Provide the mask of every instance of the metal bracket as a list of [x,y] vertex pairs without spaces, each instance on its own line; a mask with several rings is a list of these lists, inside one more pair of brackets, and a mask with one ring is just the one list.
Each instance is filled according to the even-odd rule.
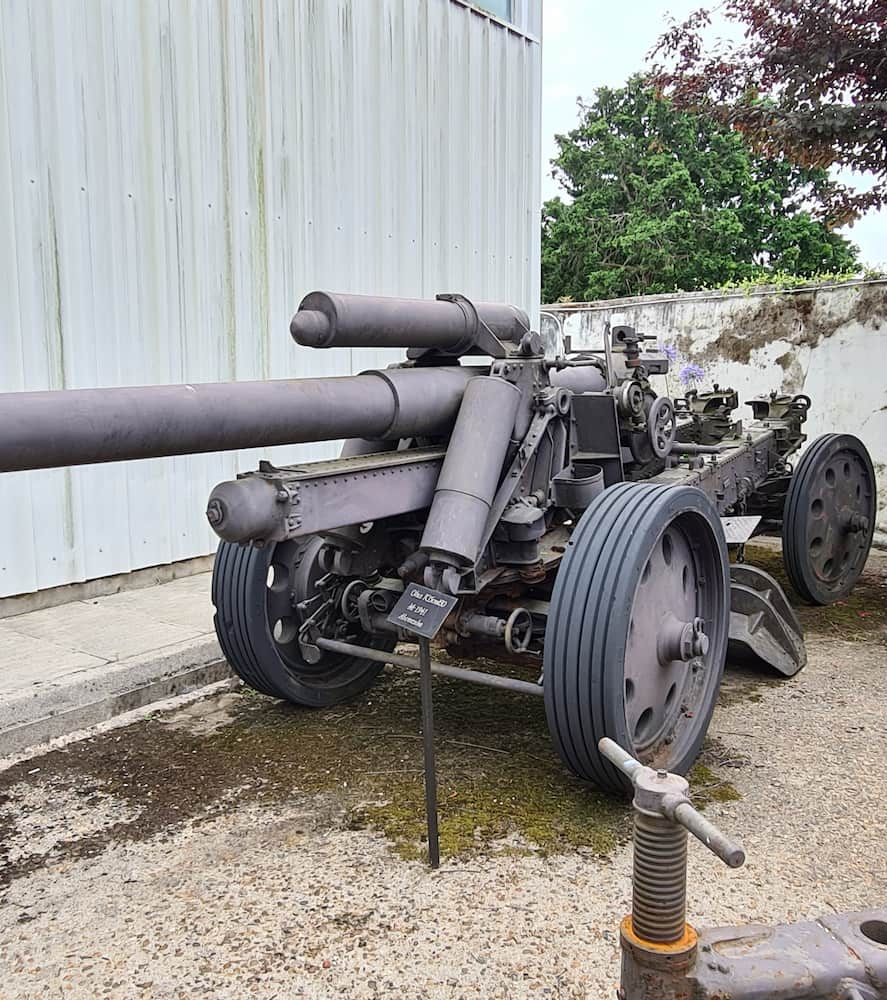
[[479,552],[484,552],[508,504],[516,496],[515,483],[526,471],[550,422],[558,415],[558,410],[553,404],[535,413],[529,428],[502,481],[491,505],[479,548]]
[[[471,353],[491,356],[497,358],[503,358],[512,353],[506,344],[498,338],[480,317],[477,309],[472,301],[460,293],[440,293],[435,296],[436,300],[450,302],[459,306],[469,322],[471,330],[459,344],[443,353],[462,356]],[[407,352],[407,357],[414,360],[426,355],[442,353],[438,350],[426,348],[410,348]]]
[[[262,462],[258,471],[241,474],[237,479],[217,486],[212,495],[223,493],[227,509],[240,514],[243,526],[239,531],[248,537],[230,537],[225,532],[234,528],[224,523],[214,526],[217,533],[231,541],[281,541],[424,509],[430,505],[446,451],[443,447],[428,447],[355,456],[282,467]],[[249,517],[243,517],[243,510],[249,511]],[[259,491],[261,483],[268,485]]]

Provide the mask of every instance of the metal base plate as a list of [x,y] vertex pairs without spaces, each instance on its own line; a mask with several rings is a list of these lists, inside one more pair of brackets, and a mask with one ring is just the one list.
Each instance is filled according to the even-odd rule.
[[762,570],[748,564],[740,563],[731,566],[731,604],[728,660],[763,663],[787,677],[794,676],[806,663],[806,653],[801,626],[782,589],[774,578]]

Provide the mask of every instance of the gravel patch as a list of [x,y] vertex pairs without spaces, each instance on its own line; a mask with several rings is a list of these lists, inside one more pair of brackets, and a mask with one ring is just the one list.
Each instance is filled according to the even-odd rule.
[[[54,790],[41,770],[8,787],[4,821],[15,850],[44,854],[41,866],[15,876],[3,893],[0,911],[0,997],[9,998],[357,997],[609,997],[618,983],[618,923],[629,907],[631,847],[618,845],[607,856],[581,849],[545,857],[525,853],[520,835],[511,838],[519,853],[496,849],[446,862],[438,874],[395,853],[382,834],[348,828],[348,811],[336,794],[295,795],[272,804],[248,798],[234,782],[219,808],[139,839],[111,837],[98,853],[81,855],[58,851],[58,837],[72,825],[84,836],[123,821],[132,804],[101,790]],[[727,774],[740,799],[709,802],[706,814],[743,841],[749,857],[746,867],[731,872],[696,843],[691,846],[689,908],[695,926],[797,920],[827,912],[883,905],[887,888],[887,818],[879,769],[887,756],[887,673],[882,639],[851,642],[817,635],[808,639],[809,666],[789,682],[733,675],[714,720],[707,758]],[[209,735],[228,716],[231,695],[223,692],[178,717],[175,723]]]
[[[17,783],[6,792],[0,811],[0,823],[8,826],[11,832],[4,838],[3,848],[6,864],[16,864],[25,860],[50,854],[63,842],[92,837],[120,822],[133,822],[142,811],[111,794],[107,794],[97,788],[67,788],[56,783],[36,780],[33,784]],[[37,776],[41,769],[37,767],[32,770]]]

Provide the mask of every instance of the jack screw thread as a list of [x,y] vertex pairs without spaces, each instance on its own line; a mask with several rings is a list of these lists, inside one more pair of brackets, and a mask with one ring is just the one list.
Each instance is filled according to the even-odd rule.
[[633,931],[639,938],[656,943],[671,943],[680,940],[684,933],[686,917],[687,831],[681,826],[665,818],[635,810],[632,921]]

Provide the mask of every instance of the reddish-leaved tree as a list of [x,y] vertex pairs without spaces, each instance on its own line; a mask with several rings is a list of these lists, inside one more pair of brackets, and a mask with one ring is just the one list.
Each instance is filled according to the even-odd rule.
[[659,40],[653,51],[656,84],[678,107],[707,112],[744,133],[754,146],[766,153],[786,155],[797,162],[816,167],[841,166],[872,174],[876,185],[867,192],[838,185],[823,212],[831,226],[846,223],[870,208],[887,205],[887,0],[724,0],[717,10],[745,30],[742,41],[705,41],[706,30],[710,25],[710,10],[700,9],[682,23],[673,25]]

